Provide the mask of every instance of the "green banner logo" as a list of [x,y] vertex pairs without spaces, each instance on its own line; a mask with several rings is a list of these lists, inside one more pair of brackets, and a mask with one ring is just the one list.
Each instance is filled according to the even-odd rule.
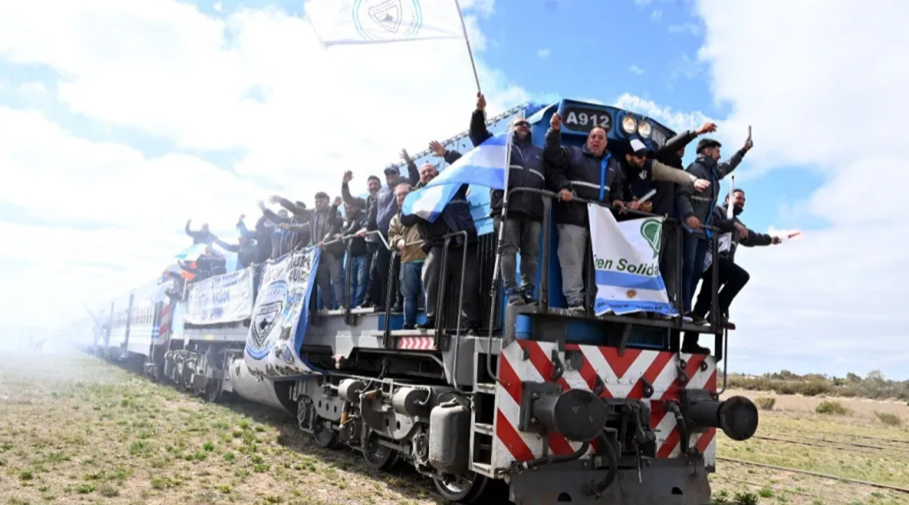
[[662,220],[652,219],[647,219],[642,223],[640,232],[642,236],[648,243],[654,252],[654,259],[659,255],[662,235]]

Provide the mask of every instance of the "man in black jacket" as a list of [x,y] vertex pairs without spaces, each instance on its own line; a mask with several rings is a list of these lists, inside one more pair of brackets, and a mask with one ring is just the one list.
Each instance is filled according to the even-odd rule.
[[[377,196],[382,184],[378,176],[370,175],[367,179],[368,195],[365,199],[353,196],[349,188],[349,183],[354,177],[352,171],[345,171],[342,182],[342,198],[345,204],[349,204],[359,209],[367,223],[367,232],[379,229],[376,222],[377,214]],[[375,258],[379,248],[385,246],[377,234],[373,233],[365,236],[367,252],[365,258],[365,267],[367,271],[368,281],[364,284],[366,291],[365,299],[361,300],[358,306],[366,307],[371,306],[380,298],[379,292],[381,288],[377,270],[373,268]]]
[[[781,242],[779,237],[758,233],[746,227],[738,217],[744,210],[745,192],[737,188],[733,192],[733,220],[728,220],[729,195],[723,205],[714,208],[714,224],[723,231],[718,240],[719,252],[709,251],[710,261],[717,261],[719,320],[721,324],[728,320],[729,308],[733,300],[750,279],[749,273],[734,262],[736,249],[739,244],[747,247],[775,245]],[[712,295],[713,269],[709,262],[703,275],[701,287],[691,316],[696,324],[706,323],[706,316],[711,309]],[[708,353],[707,349],[698,346],[698,334],[686,332],[682,347],[682,352],[691,353]]]
[[[467,195],[468,185],[463,183],[435,221],[430,222],[414,214],[400,217],[401,224],[406,227],[416,226],[423,241],[422,249],[428,253],[423,268],[423,281],[426,298],[426,322],[417,326],[422,329],[435,329],[438,296],[443,274],[448,276],[448,285],[459,285],[462,273],[462,262],[465,246],[468,264],[464,273],[464,290],[461,310],[466,326],[468,335],[475,336],[479,335],[479,270],[474,264],[478,256],[477,251],[478,233],[470,211]],[[446,261],[446,271],[442,272],[441,263],[445,240],[444,236],[450,233],[465,231],[467,235],[466,244],[463,235],[458,235],[451,238]],[[445,152],[445,161],[451,164],[461,157],[460,153],[450,150]],[[456,303],[456,299],[448,303]]]
[[[497,237],[502,236],[502,241],[499,245],[501,253],[502,277],[506,295],[510,304],[537,303],[533,296],[535,276],[537,272],[543,207],[542,197],[538,194],[527,192],[515,192],[510,197],[507,220],[502,231],[502,213],[505,191],[494,189],[490,193],[491,215],[494,220],[494,229]],[[533,144],[529,121],[519,115],[511,122],[512,141],[507,178],[508,190],[523,188],[539,190],[545,189],[548,174],[542,148]],[[493,136],[485,126],[485,97],[479,92],[476,108],[472,115],[469,132],[470,138],[475,148]],[[516,277],[517,264],[516,255],[519,250],[521,257],[520,271],[522,280],[519,287]]]
[[593,201],[611,202],[615,208],[624,208],[622,170],[618,162],[607,150],[607,133],[601,126],[594,127],[589,133],[584,147],[561,146],[561,117],[555,112],[550,121],[551,127],[546,136],[544,156],[550,167],[549,186],[560,194],[560,202],[557,207],[557,227],[559,236],[558,255],[561,268],[563,293],[571,311],[586,312],[584,284],[585,259],[589,244],[589,220],[586,204],[572,201],[575,196]]
[[718,141],[706,138],[699,141],[697,149],[698,157],[686,170],[696,177],[709,180],[712,186],[699,195],[693,195],[693,189],[682,186],[677,186],[676,195],[679,217],[685,222],[684,247],[683,281],[681,291],[683,306],[687,318],[692,309],[691,305],[695,290],[703,272],[703,267],[709,242],[712,235],[710,231],[701,229],[701,225],[712,225],[714,207],[718,198],[720,181],[738,166],[753,144],[749,136],[742,148],[734,154],[732,158],[720,163],[721,145]]
[[[673,303],[677,300],[679,279],[678,258],[682,236],[682,227],[676,222],[664,222],[660,253],[660,267],[661,275],[665,283],[668,296]],[[706,122],[696,130],[687,130],[678,134],[670,139],[654,153],[653,158],[673,168],[684,169],[683,159],[686,146],[698,136],[716,131],[717,125],[711,122]],[[675,183],[667,181],[656,181],[653,188],[658,191],[651,200],[653,204],[653,213],[666,216],[670,218],[677,218],[677,214],[675,198],[676,187]]]
[[349,203],[344,203],[346,221],[340,224],[341,231],[338,237],[356,235],[354,238],[347,239],[347,260],[351,265],[351,277],[349,282],[350,298],[350,307],[358,307],[364,303],[369,279],[369,267],[370,263],[366,239],[364,237],[368,227],[367,217],[364,211]]
[[325,245],[326,242],[331,242],[340,238],[341,226],[341,219],[339,213],[339,207],[342,201],[341,197],[336,198],[333,205],[329,206],[329,195],[323,192],[318,192],[315,196],[315,207],[309,223],[311,240],[310,245],[322,247],[322,251],[316,276],[316,280],[321,293],[323,310],[332,310],[343,305],[343,284],[341,278],[341,261],[344,251],[344,244],[340,241]]
[[[271,237],[270,241],[272,246],[271,259],[276,260],[309,242],[310,238],[308,220],[312,212],[308,210],[298,201],[296,205],[280,197],[274,196],[269,199],[273,203],[278,203],[285,207],[276,213],[265,207],[264,202],[260,201],[258,204],[264,215],[271,224],[267,229],[270,233]],[[294,213],[292,218],[288,213],[288,209]]]
[[214,241],[222,248],[228,251],[238,254],[238,261],[241,268],[245,268],[252,264],[257,262],[259,254],[258,246],[255,239],[250,239],[241,234],[236,245],[224,242],[216,236],[213,237]]
[[209,227],[207,223],[203,224],[200,231],[192,231],[190,227],[191,223],[191,219],[186,222],[185,229],[185,233],[189,236],[193,238],[193,245],[203,243],[201,244],[212,245],[213,240],[213,236],[209,230]]

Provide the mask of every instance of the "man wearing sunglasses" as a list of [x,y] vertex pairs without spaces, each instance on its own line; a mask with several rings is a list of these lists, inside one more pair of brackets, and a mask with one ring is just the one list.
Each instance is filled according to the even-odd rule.
[[655,187],[654,181],[664,181],[691,187],[694,191],[701,192],[710,186],[710,182],[704,179],[700,179],[683,170],[672,167],[653,159],[647,159],[650,152],[644,143],[638,139],[632,139],[630,143],[631,152],[625,155],[626,163],[623,167],[624,175],[623,181],[625,185],[624,192],[626,198],[630,197],[632,201],[626,204],[626,208],[648,212],[653,212],[652,200],[648,200],[642,203],[637,202]]
[[[502,278],[509,304],[537,303],[533,295],[538,262],[541,225],[543,218],[543,201],[539,194],[528,191],[516,191],[509,194],[507,219],[504,224],[501,247],[502,255]],[[546,185],[547,167],[543,157],[543,149],[532,143],[530,124],[525,118],[518,116],[511,122],[512,142],[508,178],[508,191],[520,188],[535,190],[544,190]],[[475,148],[492,136],[485,126],[485,97],[478,92],[476,107],[471,119],[469,135]],[[505,191],[501,190],[490,190],[491,215],[494,219],[495,233],[499,236],[502,219],[502,211]],[[517,264],[516,255],[519,250],[521,255],[521,283],[519,287],[516,276]]]

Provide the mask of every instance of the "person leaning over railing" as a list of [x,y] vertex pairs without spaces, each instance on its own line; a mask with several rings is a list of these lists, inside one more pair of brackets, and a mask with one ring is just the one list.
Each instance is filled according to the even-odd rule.
[[617,208],[624,208],[622,182],[622,171],[617,160],[607,150],[607,134],[604,128],[597,126],[590,131],[584,147],[561,146],[561,118],[556,112],[551,119],[545,142],[544,156],[550,165],[549,186],[561,195],[557,213],[557,224],[559,243],[557,252],[561,268],[563,293],[571,311],[585,312],[584,272],[586,252],[589,246],[589,221],[587,208],[584,203],[572,202],[574,195],[587,200],[610,202]]
[[698,143],[697,150],[698,156],[686,170],[696,177],[711,180],[711,187],[699,195],[694,195],[694,188],[678,185],[676,192],[678,212],[684,222],[685,232],[683,245],[684,252],[682,298],[686,319],[690,319],[691,305],[694,292],[703,273],[703,268],[711,234],[710,230],[701,230],[702,224],[711,225],[713,212],[718,198],[720,181],[737,167],[753,145],[750,136],[742,148],[734,154],[732,158],[723,162],[718,162],[721,156],[721,144],[716,140],[704,138]]
[[[463,183],[434,222],[430,222],[414,214],[400,217],[401,224],[407,227],[416,226],[423,241],[422,250],[428,254],[423,270],[423,281],[426,297],[426,323],[417,326],[423,329],[435,328],[438,295],[443,275],[448,275],[452,282],[459,284],[463,273],[463,301],[461,312],[466,324],[468,336],[479,336],[479,312],[478,307],[479,285],[479,269],[474,266],[468,266],[462,273],[462,258],[466,247],[467,258],[477,258],[478,235],[467,198],[468,185]],[[442,254],[447,236],[459,232],[466,232],[467,236],[466,244],[463,235],[458,234],[451,237],[446,262],[446,272],[441,271]],[[453,163],[462,156],[456,151],[445,151],[444,158],[449,163]]]
[[[393,217],[389,226],[389,243],[398,250],[401,257],[400,282],[403,299],[404,329],[411,330],[416,328],[416,320],[418,308],[418,298],[422,290],[422,283],[421,278],[426,255],[421,246],[420,234],[416,226],[404,226],[401,222],[401,210]],[[403,206],[404,200],[411,190],[410,183],[403,183],[396,186],[395,191],[399,209]]]
[[[506,295],[510,305],[536,303],[534,296],[534,280],[537,273],[540,235],[543,217],[543,201],[539,194],[531,192],[516,192],[510,196],[507,220],[502,235],[501,254],[502,277]],[[513,119],[510,127],[512,138],[508,177],[508,190],[523,188],[542,190],[546,187],[547,165],[542,148],[533,144],[530,123],[521,115]],[[476,108],[472,115],[469,132],[470,138],[475,148],[494,135],[486,128],[484,112],[487,100],[478,92]],[[496,236],[500,236],[505,191],[494,189],[490,193],[490,204]],[[517,264],[516,255],[519,250],[521,257],[521,283],[519,287],[516,276]]]

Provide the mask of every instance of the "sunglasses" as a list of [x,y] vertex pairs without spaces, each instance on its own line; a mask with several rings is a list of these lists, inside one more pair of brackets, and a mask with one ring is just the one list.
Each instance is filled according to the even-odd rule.
[[516,127],[530,127],[530,123],[526,121],[520,121],[513,124]]

